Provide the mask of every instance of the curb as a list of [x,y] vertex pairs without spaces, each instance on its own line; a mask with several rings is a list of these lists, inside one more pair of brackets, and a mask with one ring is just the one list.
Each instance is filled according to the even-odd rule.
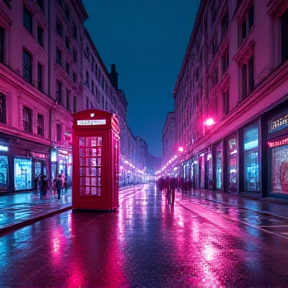
[[20,222],[6,226],[7,227],[0,228],[0,236],[17,229],[22,228],[26,226],[49,217],[55,215],[72,209],[72,205],[66,207],[58,209],[54,211],[47,213],[31,218],[21,221],[20,219]]

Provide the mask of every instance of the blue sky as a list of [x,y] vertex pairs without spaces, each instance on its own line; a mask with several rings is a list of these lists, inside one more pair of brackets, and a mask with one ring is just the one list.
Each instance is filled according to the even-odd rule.
[[118,85],[124,92],[128,101],[127,122],[132,131],[134,136],[139,136],[146,140],[150,154],[158,157],[162,156],[162,132],[168,112],[173,111],[174,104],[172,93],[181,67],[200,2],[200,0],[81,0],[89,16],[85,25],[108,71],[111,64],[116,64],[116,69],[119,74]]

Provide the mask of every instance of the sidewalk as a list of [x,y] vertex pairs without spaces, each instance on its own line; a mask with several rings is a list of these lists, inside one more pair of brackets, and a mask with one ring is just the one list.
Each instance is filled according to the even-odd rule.
[[[8,232],[8,231],[22,227],[55,214],[68,210],[72,208],[72,203],[71,188],[69,188],[66,193],[67,194],[61,195],[61,200],[58,200],[56,195],[49,193],[45,199],[40,199],[39,195],[36,195],[31,192],[24,192],[0,196],[0,235]],[[189,193],[182,193],[200,201],[208,201],[230,205],[249,210],[263,212],[279,216],[288,217],[288,200],[269,198],[260,198],[255,195],[237,194],[231,194],[219,191],[203,190],[196,190]],[[121,187],[120,190],[129,190],[133,189],[133,186]],[[177,201],[181,201],[181,192],[178,192]]]

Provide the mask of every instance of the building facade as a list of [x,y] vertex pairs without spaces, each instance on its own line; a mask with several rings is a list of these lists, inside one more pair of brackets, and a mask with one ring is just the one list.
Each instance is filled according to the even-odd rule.
[[[126,117],[127,102],[124,96],[118,93],[110,81],[109,73],[102,61],[96,48],[84,25],[88,15],[81,1],[75,0],[25,0],[15,1],[5,0],[0,2],[0,192],[14,192],[33,189],[34,178],[40,174],[46,174],[50,180],[55,178],[58,173],[65,173],[69,184],[72,174],[72,155],[71,150],[72,114],[81,110],[93,108],[105,110],[109,112],[119,114],[122,127],[127,127]],[[135,155],[127,148],[120,157],[129,159],[137,167]],[[124,142],[130,143],[134,141],[129,129],[127,128]]]
[[162,166],[166,165],[171,158],[176,153],[175,138],[175,115],[174,110],[173,112],[169,112],[167,115],[162,133]]
[[182,176],[186,179],[191,179],[195,188],[217,189],[231,193],[245,193],[271,197],[288,198],[288,90],[288,1],[236,0],[222,1],[202,0],[198,11],[193,29],[180,72],[175,86],[173,95],[175,102],[176,144],[184,146],[184,152],[180,164]]

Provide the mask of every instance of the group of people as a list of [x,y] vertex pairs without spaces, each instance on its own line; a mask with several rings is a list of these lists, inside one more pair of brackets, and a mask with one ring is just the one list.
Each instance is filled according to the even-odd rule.
[[52,188],[52,193],[54,194],[58,193],[57,194],[59,200],[61,197],[61,193],[65,192],[66,193],[68,187],[66,178],[64,174],[58,174],[57,176],[52,182],[47,179],[49,178],[45,175],[40,174],[34,178],[34,193],[37,194],[39,193],[41,198],[47,195],[47,191],[51,188]]
[[191,191],[193,184],[192,186],[192,181],[184,181],[184,178],[182,178],[166,176],[164,179],[164,177],[160,177],[156,182],[157,187],[163,194],[167,196],[168,202],[170,204],[174,203],[175,199],[175,190],[177,189],[182,191],[183,192],[187,192]]

